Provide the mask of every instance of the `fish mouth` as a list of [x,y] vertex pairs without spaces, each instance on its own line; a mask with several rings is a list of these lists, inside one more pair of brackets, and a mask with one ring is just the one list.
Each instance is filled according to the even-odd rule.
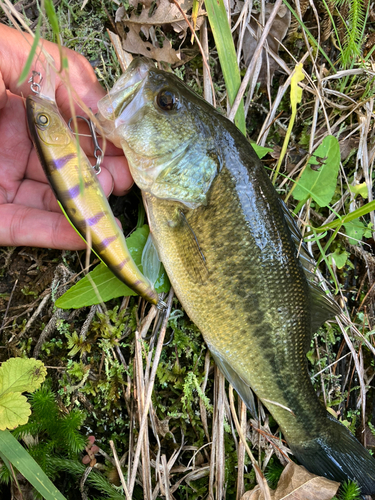
[[123,112],[136,95],[142,83],[147,76],[150,69],[155,68],[155,64],[150,60],[146,58],[135,58],[129,66],[125,73],[121,76],[109,93],[98,102],[98,107],[99,111],[104,118],[108,120],[115,121],[115,127],[118,126],[117,120],[119,120]]

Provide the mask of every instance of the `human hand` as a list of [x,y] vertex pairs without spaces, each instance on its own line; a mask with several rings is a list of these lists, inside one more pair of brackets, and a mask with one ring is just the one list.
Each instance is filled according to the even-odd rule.
[[[31,93],[30,86],[27,82],[17,88],[17,83],[28,56],[32,42],[31,37],[6,26],[0,24],[0,210],[0,246],[32,246],[72,250],[85,248],[85,244],[62,214],[55,197],[48,183],[28,133],[24,101],[21,95],[25,97]],[[90,64],[83,56],[64,48],[64,55],[68,57],[70,79],[72,86],[85,104],[96,112],[97,101],[106,93],[98,82]],[[102,171],[98,177],[107,196],[112,192],[116,195],[123,195],[131,186],[133,182],[123,152],[107,141],[105,156],[101,165]],[[71,116],[67,91],[61,80],[56,77],[56,101],[66,121]],[[43,40],[43,47],[58,61],[60,56],[57,45]],[[90,139],[83,138],[81,145],[93,165],[93,146]],[[75,112],[82,114],[78,106]]]

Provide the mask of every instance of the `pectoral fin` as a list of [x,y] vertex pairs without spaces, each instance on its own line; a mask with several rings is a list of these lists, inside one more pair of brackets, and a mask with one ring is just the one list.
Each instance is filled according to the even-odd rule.
[[178,222],[178,235],[175,236],[181,239],[182,244],[181,246],[183,254],[183,260],[186,264],[186,267],[193,280],[203,285],[209,277],[209,273],[205,256],[201,248],[197,237],[189,223],[183,211],[179,209],[177,214]]
[[143,273],[150,282],[153,288],[159,275],[161,264],[159,257],[158,252],[154,244],[152,236],[150,231],[144,248],[142,254],[141,262],[142,264]]

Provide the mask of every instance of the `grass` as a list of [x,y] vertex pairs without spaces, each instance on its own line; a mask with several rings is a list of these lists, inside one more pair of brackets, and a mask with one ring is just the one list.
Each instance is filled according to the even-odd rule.
[[[105,305],[64,312],[54,309],[53,302],[79,276],[82,254],[34,249],[1,249],[0,303],[2,344],[1,362],[12,356],[39,356],[49,368],[49,381],[62,415],[79,409],[85,422],[80,430],[83,436],[94,435],[100,450],[96,455],[97,465],[84,482],[86,467],[55,455],[56,465],[65,474],[57,475],[57,485],[68,499],[81,498],[81,493],[95,499],[105,486],[101,479],[109,478],[112,484],[120,485],[123,473],[130,497],[135,498],[206,498],[208,493],[217,499],[240,498],[243,492],[255,486],[256,478],[244,446],[236,433],[235,412],[254,456],[274,488],[287,452],[286,444],[279,440],[277,425],[269,415],[259,423],[252,420],[236,397],[231,406],[230,393],[223,377],[214,365],[199,332],[186,316],[176,298],[170,295],[171,313],[169,322],[158,337],[145,340],[157,320],[155,312],[136,298],[115,299]],[[276,187],[291,209],[297,207],[291,190],[316,149],[327,135],[335,135],[340,145],[342,160],[333,197],[325,208],[310,198],[297,212],[298,221],[317,260],[321,260],[319,271],[328,288],[337,287],[339,300],[351,322],[349,327],[332,321],[317,332],[308,355],[313,383],[321,398],[353,431],[365,429],[364,437],[371,441],[374,397],[372,393],[375,313],[374,304],[374,221],[372,194],[374,154],[373,73],[370,66],[371,56],[364,63],[360,46],[374,28],[366,13],[359,31],[360,38],[340,32],[341,4],[331,13],[319,13],[321,22],[328,16],[334,28],[330,39],[320,42],[319,27],[314,17],[299,19],[297,31],[285,41],[279,55],[285,61],[286,71],[269,82],[269,96],[259,88],[255,89],[246,123],[248,135],[260,144],[272,147],[275,153],[265,158],[265,165],[273,171],[291,114],[289,79],[297,62],[302,61],[305,74],[294,127],[286,145],[287,153],[276,179]],[[81,10],[81,3],[63,1],[57,7],[58,26],[64,43],[85,54],[91,60],[104,84],[110,88],[120,73],[116,56],[105,30],[115,16],[115,3],[94,1]],[[219,108],[226,109],[226,92],[218,58],[221,54],[209,32],[206,44]],[[111,200],[128,234],[137,224],[138,200],[134,194],[128,200]],[[189,83],[204,92],[203,63],[199,55],[179,69]],[[363,223],[355,241],[347,226],[341,226],[354,218]],[[349,43],[353,44],[350,69],[343,57]],[[45,21],[41,26],[41,36],[52,38],[53,32]],[[354,499],[357,493],[350,486],[338,498]],[[35,23],[37,12],[23,14],[26,22]],[[365,183],[367,195],[353,192],[352,188]],[[175,49],[181,42],[173,33],[168,35]],[[361,18],[358,14],[346,29],[351,30]],[[116,466],[112,449],[118,452],[120,468]],[[5,498],[9,488],[3,484],[0,489]],[[293,16],[299,16],[300,7],[298,3]],[[359,4],[350,3],[349,9],[358,9]]]

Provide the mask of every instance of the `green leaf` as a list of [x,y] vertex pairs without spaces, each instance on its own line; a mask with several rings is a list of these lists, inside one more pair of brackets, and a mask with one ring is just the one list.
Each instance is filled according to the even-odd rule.
[[21,75],[17,83],[18,86],[25,82],[29,75],[31,67],[36,51],[40,37],[40,29],[42,18],[40,15],[38,22],[35,32],[34,39],[30,52],[28,56],[24,67],[21,73]]
[[333,264],[332,260],[333,261],[338,269],[342,269],[345,265],[347,262],[348,256],[350,255],[347,251],[340,252],[340,250],[336,248],[335,252],[328,255],[328,259],[331,265]]
[[258,157],[261,159],[269,153],[273,151],[273,149],[271,148],[260,146],[255,143],[251,143],[251,145],[255,151]]
[[293,197],[297,200],[306,200],[310,195],[320,207],[325,207],[330,203],[335,191],[340,163],[340,152],[338,140],[333,136],[327,136],[311,157],[307,165],[293,191]]
[[[205,5],[215,42],[226,87],[229,101],[231,106],[233,104],[241,83],[241,79],[237,61],[237,56],[229,23],[223,0],[206,0]],[[235,117],[235,123],[244,135],[246,135],[246,129],[243,100],[242,100]]]
[[372,233],[371,228],[367,226],[363,223],[357,219],[343,224],[346,233],[349,239],[349,243],[353,245],[359,244],[363,237],[370,238]]
[[27,398],[21,395],[22,392],[32,392],[39,388],[41,384],[44,380],[47,372],[42,362],[34,359],[11,358],[2,364],[0,368],[0,430],[13,429],[20,425],[26,424],[31,413],[30,406],[27,402]]
[[59,27],[57,15],[52,0],[45,0],[45,10],[53,32],[56,36],[58,36],[60,32]]
[[[134,296],[138,295],[118,279],[114,275],[104,264],[99,264],[95,269],[71,288],[55,302],[56,307],[64,309],[79,308],[89,306],[110,300],[114,298],[125,296]],[[126,240],[129,251],[139,269],[142,271],[141,261],[143,249],[146,243],[149,232],[149,228],[147,224],[139,228]],[[162,265],[159,276],[155,284],[155,288],[158,293],[164,292],[168,292],[170,288],[170,282]],[[94,290],[90,278],[92,279],[96,287],[98,294]]]
[[356,186],[349,185],[349,188],[352,193],[357,194],[359,194],[363,197],[361,198],[367,199],[368,197],[368,187],[365,181],[363,183],[355,185]]
[[26,397],[19,392],[8,392],[0,395],[0,430],[3,431],[7,429],[13,430],[20,425],[26,424],[31,413],[30,405],[27,401]]
[[36,462],[9,431],[0,431],[0,454],[10,461],[13,465],[33,486],[46,500],[67,500],[57,489]]
[[2,364],[0,368],[0,397],[7,393],[12,393],[33,392],[40,387],[41,384],[44,380],[47,372],[42,362],[34,359],[12,358]]

